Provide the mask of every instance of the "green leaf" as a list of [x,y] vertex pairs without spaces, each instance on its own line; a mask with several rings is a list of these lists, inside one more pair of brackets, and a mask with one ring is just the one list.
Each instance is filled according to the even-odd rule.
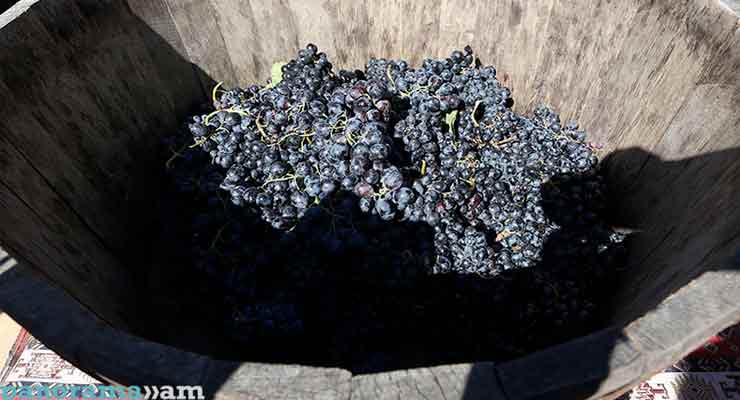
[[458,110],[453,110],[449,112],[448,112],[445,118],[445,121],[449,128],[449,132],[454,132],[454,129],[458,114]]
[[282,81],[283,77],[282,67],[288,63],[285,62],[277,62],[272,65],[271,72],[271,82],[270,87],[274,87]]

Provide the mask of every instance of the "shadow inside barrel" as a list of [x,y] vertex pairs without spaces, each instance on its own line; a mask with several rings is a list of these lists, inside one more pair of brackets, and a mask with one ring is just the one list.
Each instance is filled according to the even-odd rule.
[[[658,308],[672,294],[709,271],[725,271],[740,275],[740,209],[736,200],[740,182],[740,148],[732,148],[674,160],[665,160],[642,148],[629,148],[612,152],[602,162],[609,189],[607,207],[603,212],[604,219],[620,231],[629,233],[629,252],[624,268],[607,283],[610,300],[601,309],[603,321],[599,331],[512,361],[501,363],[492,368],[483,364],[475,364],[466,384],[464,399],[490,398],[484,377],[492,369],[500,381],[505,398],[560,398],[564,399],[613,397],[632,388],[655,370],[644,371],[639,367],[645,358],[654,357],[665,348],[681,348],[665,356],[666,368],[706,338],[739,320],[737,315],[724,319],[701,310],[699,305],[709,300],[700,298],[674,298],[655,319],[655,326],[643,324],[636,328],[633,322]],[[624,333],[638,328],[642,334],[677,341],[652,343],[654,348],[641,345],[638,351]],[[694,332],[664,332],[674,326],[685,326]],[[670,322],[674,318],[684,318],[692,323]],[[693,337],[691,344],[684,343],[683,335]],[[704,292],[711,293],[713,288],[703,288]]]
[[634,233],[631,251],[625,273],[621,276],[619,292],[613,303],[613,323],[623,325],[653,309],[674,291],[686,285],[703,271],[712,270],[737,269],[738,262],[733,262],[734,256],[740,248],[740,211],[738,207],[738,192],[740,188],[740,148],[730,148],[686,158],[668,160],[639,148],[629,148],[612,152],[604,160],[610,182],[609,197],[613,200],[607,214],[611,223]]
[[[153,299],[147,333],[162,341],[225,358],[275,363],[339,367],[361,374],[463,362],[509,360],[598,330],[606,321],[604,307],[619,265],[625,264],[626,248],[610,242],[610,230],[603,223],[603,196],[590,193],[601,188],[595,174],[555,176],[540,190],[545,217],[558,227],[543,243],[541,261],[527,269],[512,269],[493,276],[431,272],[437,255],[434,245],[434,229],[425,223],[387,222],[359,210],[357,199],[347,192],[322,200],[290,232],[276,231],[247,209],[230,204],[229,195],[217,188],[223,173],[201,149],[190,149],[170,164],[174,170],[164,195],[159,224],[165,228],[156,248],[160,253],[147,291]],[[489,232],[491,245],[499,252],[504,247],[493,239],[498,232]],[[513,248],[529,245],[523,242]]]

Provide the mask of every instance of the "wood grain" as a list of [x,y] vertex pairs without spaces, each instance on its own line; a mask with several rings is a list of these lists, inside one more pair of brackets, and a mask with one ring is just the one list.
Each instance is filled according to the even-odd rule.
[[20,261],[42,273],[82,303],[99,313],[106,320],[115,326],[126,327],[126,311],[132,309],[131,282],[130,277],[119,263],[104,247],[98,238],[87,229],[64,201],[49,187],[47,183],[4,138],[0,136],[0,167],[4,173],[0,180],[0,220],[2,224],[0,240],[11,254],[18,254]]
[[204,96],[192,67],[160,36],[119,1],[62,0],[57,2],[21,3],[3,15],[0,45],[0,133],[4,149],[9,155],[0,174],[7,202],[20,201],[38,217],[23,218],[21,227],[3,221],[0,225],[0,238],[19,259],[27,260],[108,320],[120,320],[122,311],[133,300],[131,275],[142,263],[129,264],[144,248],[152,216],[152,193],[159,170],[154,163],[162,134],[175,128],[193,104],[203,100]]
[[421,368],[374,374],[356,376],[352,378],[352,399],[363,400],[375,399],[380,400],[400,399],[419,400],[475,400],[479,399],[502,400],[506,398],[496,380],[493,363],[474,363]]
[[[152,43],[153,31],[149,31],[122,6],[111,3],[61,1],[38,4],[5,27],[0,42],[0,60],[5,66],[0,73],[7,104],[0,109],[4,135],[18,148],[105,243],[116,251],[128,250],[129,233],[137,220],[132,214],[138,212],[136,202],[149,187],[144,176],[151,176],[149,162],[153,161],[151,150],[161,135],[152,133],[174,128],[178,122],[176,116],[183,114],[196,97],[192,91],[182,90],[195,78],[190,68],[184,76],[163,61],[165,54]],[[116,74],[126,74],[123,80]]]
[[[224,82],[230,87],[238,81],[217,21],[217,14],[210,1],[196,0],[184,0],[172,1],[166,0],[167,6],[188,56],[187,59],[204,71],[207,77]],[[211,80],[205,78],[202,84],[206,90],[210,90]]]
[[277,365],[273,364],[228,362],[219,360],[210,360],[206,375],[203,380],[206,388],[213,393],[213,398],[217,400],[225,400],[233,398],[252,399],[273,399],[344,400],[350,398],[350,380],[351,374],[347,371],[335,368],[315,368],[296,365]]
[[703,271],[717,268],[717,261],[732,257],[740,247],[740,204],[737,200],[740,186],[740,149],[737,142],[740,117],[735,110],[740,109],[740,93],[721,85],[702,85],[688,98],[666,132],[666,139],[657,145],[657,153],[665,156],[651,156],[643,163],[644,151],[639,151],[637,157],[627,156],[633,151],[620,151],[613,155],[624,163],[630,160],[641,164],[641,168],[635,172],[620,172],[630,178],[630,184],[618,188],[615,193],[622,201],[621,218],[642,231],[632,245],[630,271],[621,294],[615,301],[618,306],[617,320],[625,322],[649,310],[668,295]]

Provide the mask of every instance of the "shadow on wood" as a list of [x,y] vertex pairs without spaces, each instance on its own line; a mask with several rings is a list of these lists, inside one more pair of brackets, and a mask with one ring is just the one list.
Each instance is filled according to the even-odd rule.
[[[614,323],[624,324],[653,309],[668,296],[704,271],[725,269],[740,246],[740,203],[737,196],[740,191],[740,148],[731,148],[676,160],[665,160],[657,155],[638,148],[630,148],[611,152],[604,161],[611,181],[609,198],[615,199],[608,214],[613,224],[634,231],[628,268],[620,285],[621,291],[614,301]],[[693,135],[702,135],[700,130]]]
[[[509,398],[609,398],[630,388],[689,353],[705,339],[740,319],[740,310],[735,299],[740,293],[740,206],[737,202],[737,192],[740,186],[740,148],[733,148],[684,159],[667,161],[638,147],[610,153],[603,162],[611,179],[610,208],[606,214],[614,225],[632,232],[630,260],[634,260],[621,275],[620,291],[604,315],[607,329],[519,359],[497,365],[495,369]],[[656,252],[675,252],[676,258],[670,263],[638,261]],[[674,281],[653,288],[652,281],[660,270],[673,269],[669,276]],[[684,188],[688,200],[673,198],[657,188],[666,187]],[[700,244],[718,234],[728,239],[713,247],[702,248]],[[642,318],[625,317],[624,304],[639,297],[644,298],[639,302],[633,301],[631,313]],[[701,221],[716,221],[715,213],[724,216],[714,226]],[[665,231],[679,233],[666,241]],[[693,256],[703,260],[697,266]]]

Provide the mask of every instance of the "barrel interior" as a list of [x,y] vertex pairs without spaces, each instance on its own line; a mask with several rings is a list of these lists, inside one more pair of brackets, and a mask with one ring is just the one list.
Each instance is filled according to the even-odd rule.
[[[103,1],[20,1],[0,15],[0,243],[20,262],[32,267],[111,325],[145,337],[167,340],[151,331],[157,317],[141,311],[151,307],[150,282],[166,282],[168,270],[158,271],[152,244],[158,231],[156,202],[160,179],[160,136],[175,129],[194,106],[207,100],[216,81],[233,87],[267,79],[272,62],[287,59],[306,43],[314,43],[329,55],[337,66],[361,68],[369,57],[404,58],[417,66],[424,56],[444,57],[452,50],[470,44],[484,63],[495,65],[503,83],[512,89],[516,111],[529,113],[540,103],[551,105],[565,120],[574,119],[601,145],[613,195],[613,223],[635,232],[627,274],[620,284],[607,325],[624,326],[643,315],[705,271],[736,268],[740,236],[740,40],[736,15],[715,1],[537,1],[476,2],[449,0],[414,2],[329,2],[292,0],[266,3],[251,1]],[[211,339],[206,326],[193,333]],[[159,312],[167,313],[167,307],[157,303]]]

